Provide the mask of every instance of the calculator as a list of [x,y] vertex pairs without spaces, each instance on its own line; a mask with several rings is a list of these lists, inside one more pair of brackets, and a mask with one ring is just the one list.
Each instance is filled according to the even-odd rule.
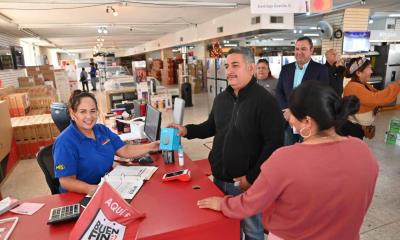
[[73,220],[78,219],[80,215],[80,204],[78,203],[76,204],[63,206],[51,209],[49,218],[47,222],[47,224],[51,224],[60,223]]

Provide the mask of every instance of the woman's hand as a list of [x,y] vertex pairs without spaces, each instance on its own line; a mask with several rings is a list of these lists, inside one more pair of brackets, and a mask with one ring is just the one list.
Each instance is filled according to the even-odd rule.
[[221,197],[210,197],[208,198],[207,198],[200,200],[197,202],[197,206],[200,208],[206,208],[211,209],[217,211],[221,211],[221,205],[223,198]]

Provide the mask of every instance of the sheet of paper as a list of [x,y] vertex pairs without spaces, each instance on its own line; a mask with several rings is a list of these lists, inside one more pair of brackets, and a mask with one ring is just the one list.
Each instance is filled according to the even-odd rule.
[[149,180],[153,174],[158,168],[154,166],[122,166],[120,165],[116,167],[107,175],[112,176],[118,176],[131,177],[135,177],[139,178],[143,180]]
[[42,203],[22,203],[17,207],[9,211],[19,214],[31,215],[33,214],[37,211],[42,207],[45,205]]
[[125,199],[132,199],[137,193],[142,186],[143,184],[143,180],[139,178],[132,176],[121,177],[119,176],[108,176],[104,177],[105,182],[106,181]]

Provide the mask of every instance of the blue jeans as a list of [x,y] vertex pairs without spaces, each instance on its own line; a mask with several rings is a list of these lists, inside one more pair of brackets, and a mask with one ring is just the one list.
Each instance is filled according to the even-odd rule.
[[[239,239],[243,239],[243,232],[245,237],[244,239],[247,240],[264,240],[264,228],[262,222],[262,214],[260,213],[255,215],[241,220],[240,224],[241,232],[241,238]],[[231,195],[235,196],[240,194],[244,192],[238,187],[234,186],[234,183],[227,182],[214,178],[214,182],[222,192],[227,195]]]

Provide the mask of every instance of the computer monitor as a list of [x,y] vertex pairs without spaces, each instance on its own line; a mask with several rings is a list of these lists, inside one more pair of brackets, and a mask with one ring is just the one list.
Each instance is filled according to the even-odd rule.
[[147,104],[146,113],[145,123],[144,128],[144,132],[146,136],[150,141],[154,141],[159,140],[160,136],[161,118],[161,112],[156,109],[149,104]]
[[185,100],[184,100],[180,98],[175,98],[174,101],[173,119],[173,123],[177,124],[182,125],[183,121],[184,112],[185,104]]

